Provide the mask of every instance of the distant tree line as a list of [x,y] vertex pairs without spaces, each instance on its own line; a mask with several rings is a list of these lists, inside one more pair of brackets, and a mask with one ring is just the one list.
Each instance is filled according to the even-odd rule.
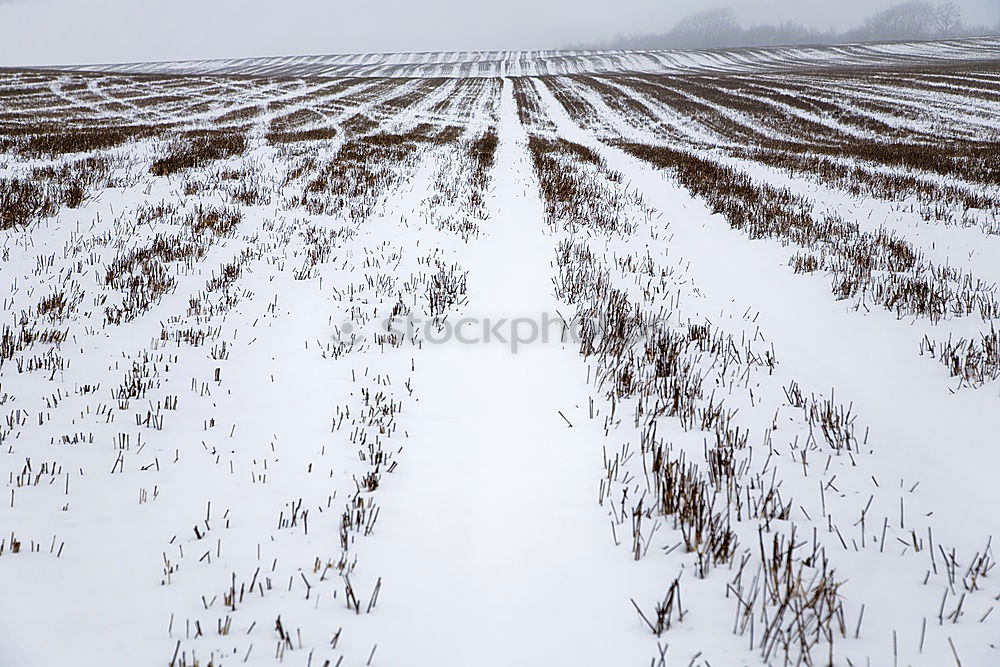
[[858,27],[842,32],[809,28],[799,23],[789,21],[774,25],[757,25],[745,28],[740,25],[731,9],[718,9],[696,13],[681,20],[669,32],[652,34],[621,35],[607,42],[598,44],[577,44],[569,48],[600,49],[678,49],[807,44],[824,44],[854,42],[933,39],[1000,34],[1000,23],[993,26],[970,26],[963,21],[961,7],[952,2],[936,4],[925,0],[910,0],[879,11],[868,18]]

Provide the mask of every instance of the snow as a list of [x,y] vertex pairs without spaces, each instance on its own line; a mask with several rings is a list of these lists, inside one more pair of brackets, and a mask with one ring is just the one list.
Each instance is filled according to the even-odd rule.
[[[762,656],[752,634],[734,630],[766,544],[780,537],[831,559],[845,615],[831,651],[834,664],[991,664],[999,661],[996,572],[964,588],[962,574],[1000,531],[993,487],[1000,464],[998,383],[959,388],[944,366],[918,354],[923,337],[972,336],[994,324],[970,316],[936,323],[832,296],[828,275],[795,275],[788,261],[796,249],[777,240],[750,240],[670,176],[612,145],[617,138],[656,144],[669,134],[720,144],[718,137],[650,99],[636,98],[665,128],[621,116],[579,78],[564,83],[591,104],[599,118],[578,124],[539,78],[532,83],[553,131],[521,124],[511,76],[583,72],[772,72],[775,68],[940,62],[998,53],[1000,40],[696,52],[368,54],[105,66],[81,88],[75,74],[58,72],[34,88],[79,114],[208,126],[227,113],[261,108],[249,123],[247,153],[171,178],[149,176],[147,164],[163,142],[143,141],[109,150],[123,161],[121,181],[54,217],[0,232],[5,322],[14,325],[52,290],[76,285],[84,297],[64,323],[63,370],[19,372],[15,365],[46,350],[39,342],[0,365],[0,458],[5,486],[0,518],[0,665],[196,664],[415,665],[749,665],[797,663],[792,648]],[[693,361],[705,388],[702,404],[721,401],[748,444],[732,451],[746,507],[772,485],[788,515],[764,521],[735,511],[723,488],[714,497],[740,544],[732,559],[701,569],[674,517],[658,511],[645,438],[650,434],[672,460],[695,463],[703,480],[715,432],[647,412],[641,396],[610,396],[600,357],[587,357],[560,324],[578,314],[559,294],[557,248],[567,241],[588,247],[616,289],[670,331],[704,323],[726,336],[739,361],[723,364],[706,352]],[[178,283],[132,322],[104,324],[104,306],[122,299],[101,277],[116,255],[182,228],[180,218],[200,204],[231,205],[223,189],[185,196],[186,179],[214,179],[226,169],[254,171],[274,193],[266,205],[244,206],[237,233],[207,241],[204,257],[168,267]],[[345,122],[361,113],[383,132],[405,133],[425,123],[462,128],[462,137],[444,145],[422,144],[409,159],[386,164],[393,178],[368,215],[311,215],[296,201],[307,181],[284,180],[296,158],[315,157],[317,171],[353,137]],[[905,204],[861,196],[698,147],[758,181],[789,188],[873,231],[886,225],[933,261],[1000,282],[997,236],[923,219]],[[575,165],[624,202],[615,232],[548,220],[528,137],[547,133],[593,150],[607,165]],[[500,139],[476,232],[464,239],[437,224],[464,211],[471,184],[461,150],[492,128]],[[859,443],[855,450],[833,451],[788,397],[793,381],[808,395],[851,407]],[[308,108],[317,114],[305,127],[333,127],[338,136],[300,152],[267,144],[269,123]],[[379,324],[399,306],[427,326],[397,345],[378,342]],[[178,73],[190,102],[145,106],[163,90],[135,73]],[[430,286],[437,271],[465,279],[466,289],[434,318]],[[655,636],[646,623],[676,581],[682,594],[670,628]],[[114,392],[141,369],[152,383],[144,394],[123,402]],[[178,205],[177,215],[139,223],[140,208],[163,201]],[[5,178],[47,161],[10,155],[0,163]],[[208,288],[228,263],[243,261],[241,274],[222,291]],[[440,174],[458,174],[460,196],[444,204]],[[180,344],[173,337],[190,328],[210,330],[205,345]],[[385,103],[414,90],[429,91],[401,111]],[[939,119],[962,93],[954,88],[927,115]],[[954,553],[960,580],[948,583],[944,559]],[[746,352],[775,354],[775,363],[751,362]],[[898,127],[927,128],[925,121],[897,117]],[[433,88],[414,76],[454,77]],[[825,664],[827,645],[820,641],[812,664]],[[473,77],[507,75],[495,88]],[[982,122],[971,101],[964,125]],[[233,73],[295,79],[220,78]],[[544,321],[547,337],[526,336]]]
[[[652,51],[533,51],[467,52],[459,54],[440,52],[420,53],[347,54],[324,56],[282,56],[265,58],[95,65],[73,68],[84,71],[135,73],[212,74],[244,74],[260,76],[307,76],[338,77],[342,76],[397,77],[531,76],[630,71],[647,73],[674,74],[697,72],[744,72],[836,66],[920,64],[995,57],[1000,45],[1000,37],[985,37],[941,42],[910,42],[812,47],[780,47],[691,51],[672,50]],[[517,71],[511,71],[511,63],[517,63]]]

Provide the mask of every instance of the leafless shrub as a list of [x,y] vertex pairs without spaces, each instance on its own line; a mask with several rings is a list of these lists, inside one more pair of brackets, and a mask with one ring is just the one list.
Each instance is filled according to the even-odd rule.
[[86,153],[116,147],[135,140],[153,137],[164,131],[162,127],[139,125],[122,126],[104,125],[105,126],[74,128],[53,128],[48,132],[31,135],[20,149],[20,153],[31,156],[47,156],[74,153]]
[[272,128],[267,135],[267,140],[272,144],[284,144],[302,142],[323,141],[327,141],[335,137],[337,133],[334,127],[323,127],[321,128],[316,128],[292,130],[276,130]]
[[449,141],[452,135],[448,129],[439,132],[429,125],[420,125],[403,134],[380,133],[348,140],[341,148],[336,158],[326,163],[306,186],[303,194],[299,201],[310,213],[331,215],[343,210],[354,220],[361,220],[371,215],[383,194],[400,182],[401,176],[400,169],[413,164],[421,146]]
[[215,208],[199,205],[192,213],[187,216],[186,222],[197,235],[207,231],[211,232],[216,236],[231,236],[242,219],[242,213],[237,208]]
[[955,341],[950,338],[943,342],[937,343],[926,337],[921,341],[920,352],[938,360],[947,367],[952,377],[959,377],[963,386],[979,386],[1000,378],[1000,332],[991,324],[990,332],[983,333],[977,338],[961,338]]
[[621,188],[615,186],[621,179],[620,175],[607,169],[603,159],[588,147],[561,139],[548,139],[530,134],[528,146],[542,193],[548,220],[571,230],[577,226],[591,227],[608,233],[617,232],[628,233],[633,225],[623,213],[629,205],[642,206],[638,195],[630,195]]
[[109,161],[103,158],[88,158],[79,161],[34,168],[27,178],[0,178],[0,230],[27,225],[37,220],[56,215],[61,207],[77,208],[83,204],[90,190],[108,179],[111,169]]
[[246,133],[232,128],[218,130],[205,130],[188,132],[168,143],[163,154],[152,163],[150,172],[157,176],[166,176],[183,170],[204,166],[216,161],[239,155],[247,150]]

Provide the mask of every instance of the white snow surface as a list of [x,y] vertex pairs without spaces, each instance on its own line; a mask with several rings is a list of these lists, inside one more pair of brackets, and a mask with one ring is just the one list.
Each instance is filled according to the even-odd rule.
[[[918,353],[922,338],[974,337],[995,324],[971,316],[934,323],[832,295],[827,275],[795,275],[788,262],[795,249],[775,239],[751,240],[670,176],[617,147],[611,138],[657,143],[664,129],[623,117],[577,79],[566,83],[600,111],[600,122],[580,124],[541,79],[530,83],[555,136],[585,147],[604,161],[598,179],[622,198],[627,230],[609,233],[550,225],[528,141],[536,130],[521,120],[513,77],[588,73],[753,73],[822,68],[941,65],[951,61],[1000,62],[1000,37],[936,42],[680,52],[538,52],[346,55],[91,66],[79,71],[114,73],[82,87],[68,73],[37,89],[81,113],[214,127],[224,112],[261,111],[247,122],[248,152],[180,175],[150,177],[147,164],[163,141],[121,146],[120,181],[55,216],[0,232],[5,323],[15,330],[43,296],[76,283],[84,292],[55,349],[65,363],[57,369],[20,371],[17,365],[50,355],[42,343],[17,351],[0,365],[0,456],[5,494],[0,499],[0,665],[380,665],[392,667],[703,665],[1000,665],[1000,574],[992,570],[970,586],[967,569],[992,561],[1000,525],[995,486],[1000,464],[1000,384],[961,388],[943,365]],[[613,398],[596,381],[599,364],[562,335],[513,350],[503,341],[435,344],[433,328],[396,346],[377,342],[375,321],[398,303],[430,320],[427,287],[438,268],[464,278],[465,289],[436,322],[475,337],[485,322],[574,317],[574,307],[559,296],[557,250],[565,241],[586,243],[607,269],[608,281],[675,327],[708,322],[758,354],[774,351],[774,367],[741,362],[738,381],[715,366],[700,369],[711,400],[722,399],[750,444],[738,450],[736,468],[777,488],[789,514],[768,524],[730,516],[740,547],[734,559],[701,572],[673,517],[646,514],[637,526],[631,503],[653,495],[640,447],[639,400]],[[465,142],[493,128],[499,141],[475,234],[464,240],[441,222],[472,218],[458,144],[431,145],[390,167],[392,178],[369,214],[307,213],[297,200],[302,183],[286,177],[297,156],[267,143],[270,122],[315,110],[297,129],[335,128],[336,137],[313,146],[314,170],[338,158],[357,114],[367,114],[382,132],[407,132],[422,123],[459,127]],[[177,231],[172,216],[138,223],[141,207],[171,201],[185,214],[200,204],[234,205],[221,189],[186,195],[186,187],[228,169],[252,171],[274,194],[267,204],[242,205],[238,232],[212,242],[199,260],[170,267],[177,283],[134,321],[105,326],[104,307],[119,298],[102,277],[117,255]],[[778,649],[762,655],[751,630],[736,632],[740,603],[765,543],[790,533],[806,552],[821,547],[835,569],[844,611],[832,649],[823,641],[810,656]],[[921,219],[911,204],[854,195],[745,160],[727,160],[757,181],[787,187],[871,230],[889,227],[939,265],[954,266],[992,284],[1000,280],[1000,237],[973,225],[961,227]],[[826,448],[785,391],[794,380],[809,394],[850,407],[860,447],[847,453]],[[141,95],[113,97],[131,74],[218,76],[188,97],[145,110],[161,84],[138,78]],[[705,471],[713,433],[656,416],[656,437]],[[675,581],[682,596],[669,628],[655,636],[646,623]],[[662,110],[662,125],[707,145],[715,137],[697,122]],[[243,253],[250,255],[225,300],[207,285]],[[988,129],[997,100],[969,102],[968,122]],[[457,79],[425,90],[420,81],[339,83],[342,77]],[[132,368],[152,384],[139,398],[118,399]],[[0,178],[48,162],[0,157]],[[180,344],[172,337],[190,328],[211,332],[203,345]],[[440,183],[451,175],[462,181],[460,199],[443,201]],[[385,105],[414,90],[423,97],[390,113]],[[314,263],[317,238],[330,236],[332,250]],[[219,309],[193,315],[197,300]],[[817,112],[803,117],[845,127]],[[647,257],[650,271],[625,267]],[[809,590],[809,568],[794,588]],[[252,83],[234,75],[280,78]],[[636,101],[655,115],[657,102]]]
[[262,76],[371,77],[413,77],[528,76],[612,72],[634,72],[662,74],[701,72],[747,72],[857,66],[922,65],[969,59],[1000,60],[1000,36],[929,42],[866,43],[832,46],[795,46],[694,50],[663,50],[595,51],[591,50],[426,52],[264,57],[260,58],[93,65],[72,68],[83,71],[156,74],[233,74]]

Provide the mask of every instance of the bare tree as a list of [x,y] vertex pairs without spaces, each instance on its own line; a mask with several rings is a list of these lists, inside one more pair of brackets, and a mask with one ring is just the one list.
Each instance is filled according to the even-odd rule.
[[619,48],[646,49],[669,48],[699,48],[830,43],[840,42],[925,39],[994,34],[1000,35],[1000,26],[967,25],[963,22],[961,8],[954,2],[933,3],[927,0],[910,0],[884,9],[869,17],[862,26],[844,32],[815,30],[791,21],[775,25],[755,25],[748,28],[741,27],[731,9],[718,9],[700,12],[684,18],[667,32],[626,36],[622,35],[604,44],[578,44],[572,48]]
[[894,5],[876,13],[866,20],[861,30],[862,35],[867,39],[883,40],[916,39],[932,37],[933,21],[936,9],[933,4],[924,0],[912,0],[900,4]]
[[961,8],[953,2],[946,2],[938,5],[935,9],[932,19],[934,34],[939,37],[953,37],[960,34],[963,30],[962,13]]
[[708,46],[729,46],[741,34],[741,29],[731,9],[716,9],[701,12],[688,16],[677,23],[671,32],[677,44],[689,47]]

